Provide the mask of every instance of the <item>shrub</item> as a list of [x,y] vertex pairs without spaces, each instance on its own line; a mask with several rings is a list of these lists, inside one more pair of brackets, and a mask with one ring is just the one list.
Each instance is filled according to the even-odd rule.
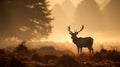
[[56,66],[67,67],[79,67],[79,63],[76,59],[75,61],[75,58],[69,55],[65,55],[61,57],[58,61],[56,65]]

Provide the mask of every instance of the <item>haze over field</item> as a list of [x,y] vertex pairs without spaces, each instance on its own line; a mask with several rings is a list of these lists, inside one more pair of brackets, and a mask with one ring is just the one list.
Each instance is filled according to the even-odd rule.
[[[35,7],[32,5],[27,5],[23,6],[23,4],[20,8],[22,1],[19,2],[17,1],[13,4],[14,3],[3,1],[3,3],[1,2],[2,3],[0,8],[2,9],[0,18],[1,22],[0,27],[1,31],[0,32],[0,37],[8,35],[8,33],[13,36],[13,34],[19,37],[22,37],[23,40],[28,39],[34,35],[37,37],[37,34],[40,33],[40,38],[38,41],[42,40],[43,41],[62,42],[64,43],[64,42],[68,43],[68,42],[72,43],[72,40],[70,35],[67,29],[68,26],[71,25],[71,30],[74,31],[78,31],[81,27],[81,25],[84,25],[85,27],[78,35],[78,37],[86,37],[90,36],[94,38],[94,42],[104,43],[105,42],[114,42],[119,43],[120,35],[119,37],[120,31],[119,32],[120,26],[120,18],[119,20],[120,14],[120,10],[119,6],[120,1],[118,0],[48,0],[46,1],[50,1],[49,4],[50,5],[49,9],[52,9],[52,12],[47,14],[52,16],[50,17],[54,17],[54,20],[50,21],[47,21],[47,23],[42,23],[36,20],[34,17],[41,18],[41,14],[40,16],[38,10],[36,12],[36,8],[33,12],[30,10],[28,10]],[[13,41],[18,39],[16,37],[11,39],[13,40]],[[40,28],[40,30],[35,30],[36,28]],[[50,20],[50,18],[49,18],[46,20]],[[28,8],[30,9],[26,9],[26,7]],[[3,22],[1,21],[5,21],[5,23]],[[7,5],[6,3],[7,3],[9,4]],[[16,3],[18,3],[20,4],[16,4]],[[52,25],[52,26],[50,25],[51,23]],[[43,39],[40,39],[42,38],[43,36]],[[35,40],[34,40],[32,41],[37,41]],[[10,42],[9,42],[7,43],[12,43]],[[29,18],[34,18],[32,19]],[[1,37],[0,39],[2,40]],[[7,6],[5,6],[6,4]],[[53,25],[53,29],[52,27]],[[12,6],[9,6],[10,5]],[[15,9],[17,10],[14,10]],[[29,23],[26,23],[27,22]],[[32,23],[33,22],[35,23]],[[45,39],[46,38],[48,39]]]
[[[48,40],[53,41],[61,42],[65,42],[67,41],[71,42],[71,39],[69,34],[67,30],[67,26],[70,25],[71,25],[72,31],[75,31],[80,29],[82,24],[83,25],[85,26],[85,27],[83,31],[79,33],[78,37],[79,36],[85,37],[88,36],[92,36],[95,40],[95,42],[119,42],[120,36],[119,37],[120,30],[119,32],[120,26],[119,28],[120,21],[118,17],[120,16],[118,11],[120,10],[119,7],[119,0],[80,0],[59,0],[61,1],[53,0],[49,2],[53,5],[51,6],[53,10],[52,13],[55,18],[55,19],[52,24],[53,24],[53,29],[52,33],[49,37]],[[117,8],[114,8],[115,7]],[[113,18],[114,17],[116,18]]]
[[[95,0],[98,4],[100,7],[105,7],[103,6],[110,2],[110,0]],[[51,8],[52,7],[57,3],[61,4],[62,3],[66,0],[49,0],[51,4]],[[75,8],[79,3],[83,1],[84,0],[72,0],[70,1],[74,4]]]
[[[2,0],[0,3],[0,8],[2,9],[0,12],[0,48],[6,48],[10,49],[18,45],[22,41],[26,40],[27,42],[26,46],[30,48],[39,48],[45,46],[52,46],[59,50],[69,50],[75,53],[77,53],[77,49],[76,45],[72,42],[71,36],[68,31],[68,26],[71,25],[71,29],[73,32],[76,31],[80,30],[82,24],[83,26],[84,24],[84,28],[78,35],[78,37],[92,37],[94,40],[94,44],[93,46],[94,50],[98,50],[102,47],[104,47],[108,49],[119,49],[120,41],[120,35],[119,37],[120,31],[120,7],[119,9],[120,4],[120,0],[46,0],[49,1],[49,9],[46,9],[46,7],[42,8],[42,6],[39,10],[39,5],[40,7],[41,3],[35,2],[33,2],[35,0],[30,0],[32,1],[28,3],[29,0],[25,0],[27,2],[25,3],[24,4],[24,0],[19,0],[20,1],[14,0],[11,1],[7,0]],[[1,37],[5,38],[3,37],[9,37],[3,41],[3,39]],[[26,39],[34,38],[29,41],[29,40]],[[19,37],[23,39],[19,40]],[[42,1],[46,1],[44,0],[39,0]],[[53,18],[54,16],[54,20],[52,20]],[[50,16],[50,17],[47,16],[51,15]],[[43,5],[44,6],[45,2]],[[8,41],[11,40],[10,42]],[[52,12],[51,10],[52,8]],[[53,29],[52,27],[53,25]],[[12,35],[12,39],[11,37]],[[17,40],[17,44],[16,42]]]
[[120,65],[120,11],[120,0],[0,0],[0,67],[112,67],[119,67]]

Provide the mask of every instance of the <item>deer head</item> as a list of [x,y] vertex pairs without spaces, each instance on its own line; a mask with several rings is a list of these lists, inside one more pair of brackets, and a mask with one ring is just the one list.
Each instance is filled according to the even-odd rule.
[[78,33],[82,31],[84,28],[83,24],[82,27],[79,31],[72,32],[70,29],[70,24],[68,27],[68,30],[72,37],[71,36],[72,39],[76,38]]

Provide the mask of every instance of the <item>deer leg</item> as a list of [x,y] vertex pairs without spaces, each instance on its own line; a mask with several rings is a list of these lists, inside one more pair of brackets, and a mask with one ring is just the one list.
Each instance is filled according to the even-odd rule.
[[93,54],[93,48],[91,46],[90,50],[90,54]]
[[80,53],[82,54],[82,46],[80,49]]
[[88,47],[89,52],[91,55],[91,49],[92,48]]
[[88,47],[90,54],[93,54],[93,48],[91,47],[92,48]]
[[94,52],[93,47],[92,49],[91,47],[92,53],[93,55]]
[[78,53],[79,56],[79,47],[77,47]]

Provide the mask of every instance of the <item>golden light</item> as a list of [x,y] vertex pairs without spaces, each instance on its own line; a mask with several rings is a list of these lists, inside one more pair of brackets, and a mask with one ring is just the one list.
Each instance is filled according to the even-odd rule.
[[[68,42],[66,41],[71,42],[72,42],[71,37],[68,32],[67,30],[67,26],[72,24],[70,23],[74,21],[71,21],[71,18],[66,19],[64,18],[59,20],[61,21],[56,21],[58,18],[55,17],[55,21],[54,19],[52,23],[53,27],[52,34],[49,36],[47,40],[49,41],[62,42]],[[113,41],[118,42],[118,41],[120,38],[116,36],[112,37],[111,36],[109,33],[99,32],[95,33],[97,32],[87,32],[86,29],[78,35],[78,37],[82,37],[80,36],[85,37],[86,37],[90,36],[94,38],[95,40],[95,42],[100,42]],[[67,1],[71,1],[71,4],[72,2],[75,8],[76,8],[78,4],[82,2],[84,0],[47,0],[50,1],[51,7],[49,7],[53,9],[56,3],[57,4],[60,6],[64,5],[63,4],[63,2]],[[104,8],[106,5],[107,4],[111,1],[109,0],[95,0],[95,2],[99,5],[100,9],[100,10]],[[64,14],[62,15],[61,14],[61,13],[58,12],[58,14],[64,17],[65,15]],[[77,28],[73,28],[74,30],[73,31],[78,29],[79,28],[75,29]],[[67,13],[69,14],[70,10],[69,12],[69,8]],[[52,13],[53,15],[55,14],[53,13]],[[68,24],[65,24],[66,23]]]

